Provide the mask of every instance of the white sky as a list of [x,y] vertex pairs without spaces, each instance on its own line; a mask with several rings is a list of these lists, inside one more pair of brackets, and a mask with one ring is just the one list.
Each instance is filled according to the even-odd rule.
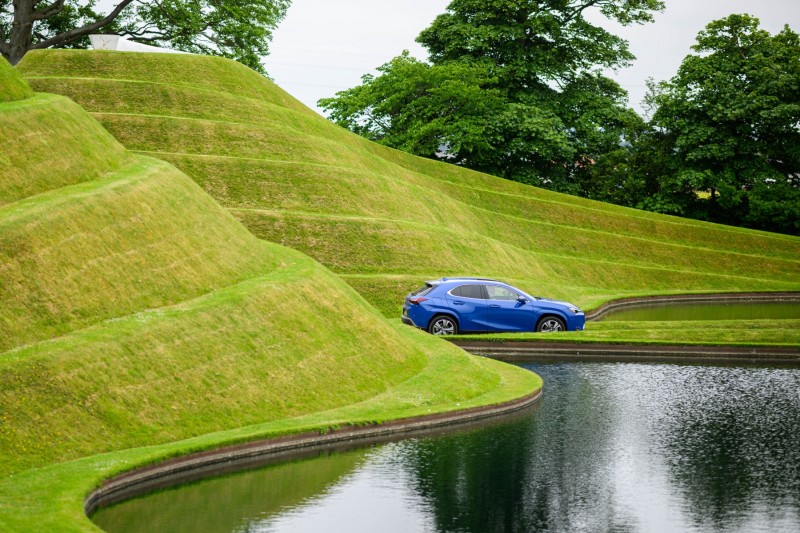
[[[358,85],[363,74],[374,73],[374,69],[407,49],[417,58],[427,59],[426,50],[413,40],[445,9],[450,0],[293,0],[286,18],[275,33],[266,65],[270,76],[284,89],[314,110],[318,99],[332,96],[338,91]],[[735,13],[748,13],[761,19],[761,27],[775,34],[787,23],[795,32],[800,32],[800,0],[666,0],[667,7],[664,13],[657,14],[654,23],[626,28],[612,25],[603,19],[603,24],[613,32],[627,39],[636,58],[633,66],[610,74],[629,92],[631,105],[637,110],[645,92],[645,80],[651,76],[658,81],[672,77],[701,29],[710,21]]]

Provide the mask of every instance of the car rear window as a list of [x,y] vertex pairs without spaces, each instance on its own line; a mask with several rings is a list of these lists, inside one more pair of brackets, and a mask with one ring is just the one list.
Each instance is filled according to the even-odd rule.
[[478,299],[484,299],[484,297],[480,285],[461,285],[452,290],[451,294],[455,296]]
[[413,296],[423,296],[430,292],[433,288],[433,285],[427,284],[411,292],[412,297]]

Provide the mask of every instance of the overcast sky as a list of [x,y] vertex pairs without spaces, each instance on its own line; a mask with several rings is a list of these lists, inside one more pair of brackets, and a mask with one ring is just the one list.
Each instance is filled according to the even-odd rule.
[[[315,110],[318,98],[333,96],[338,91],[358,85],[363,74],[374,73],[374,69],[407,49],[417,58],[427,59],[426,51],[414,41],[419,32],[428,27],[434,18],[445,10],[450,0],[293,0],[286,18],[275,33],[270,54],[266,61],[269,74],[281,87]],[[763,29],[776,33],[787,23],[795,32],[800,31],[800,0],[666,0],[666,11],[656,15],[655,22],[644,26],[622,27],[610,23],[601,17],[595,18],[613,32],[627,39],[637,59],[632,66],[611,74],[629,93],[631,106],[638,110],[645,93],[645,80],[651,76],[658,81],[672,77],[701,29],[710,21],[735,13],[749,13],[759,18]]]

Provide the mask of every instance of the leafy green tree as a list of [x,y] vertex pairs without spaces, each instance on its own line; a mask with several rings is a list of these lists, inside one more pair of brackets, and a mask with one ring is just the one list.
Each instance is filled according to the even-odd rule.
[[759,20],[748,15],[732,15],[727,18],[712,22],[698,35],[695,53],[686,57],[675,77],[657,87],[652,97],[657,109],[652,119],[672,160],[671,169],[660,177],[659,190],[645,207],[727,223],[790,233],[800,233],[800,63],[800,37],[787,26],[775,36],[759,28]]
[[189,52],[218,55],[235,59],[263,73],[261,58],[267,55],[272,32],[285,15],[291,0],[118,0],[108,13],[97,12],[95,0],[0,0],[0,53],[14,65],[31,49],[58,47],[86,48],[89,34],[103,32],[121,35],[137,42],[160,45]]
[[625,24],[648,22],[652,20],[652,11],[663,9],[663,2],[656,0],[452,0],[444,14],[439,15],[430,26],[420,34],[417,40],[429,50],[431,62],[435,64],[457,60],[489,61],[500,78],[500,84],[510,92],[510,97],[523,99],[532,92],[548,94],[555,90],[553,82],[559,85],[571,81],[579,74],[599,67],[608,68],[623,66],[633,59],[626,41],[589,22],[583,15],[589,10],[597,10],[609,19]]
[[596,172],[593,168],[606,153],[618,151],[624,142],[626,128],[641,127],[641,121],[626,105],[627,94],[613,81],[599,74],[602,69],[624,66],[633,58],[624,40],[589,22],[584,15],[591,9],[623,24],[650,22],[653,11],[663,8],[662,0],[453,0],[445,11],[416,39],[429,49],[430,62],[417,61],[404,54],[380,67],[378,76],[364,76],[362,84],[319,102],[333,121],[375,141],[420,155],[444,160],[511,179],[578,194],[595,195]]

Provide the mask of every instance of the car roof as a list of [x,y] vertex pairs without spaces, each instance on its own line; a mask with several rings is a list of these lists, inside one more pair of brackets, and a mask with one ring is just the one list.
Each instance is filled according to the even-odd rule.
[[444,277],[438,280],[434,280],[427,282],[433,284],[453,282],[468,281],[486,282],[505,283],[499,280],[489,278],[473,277]]

